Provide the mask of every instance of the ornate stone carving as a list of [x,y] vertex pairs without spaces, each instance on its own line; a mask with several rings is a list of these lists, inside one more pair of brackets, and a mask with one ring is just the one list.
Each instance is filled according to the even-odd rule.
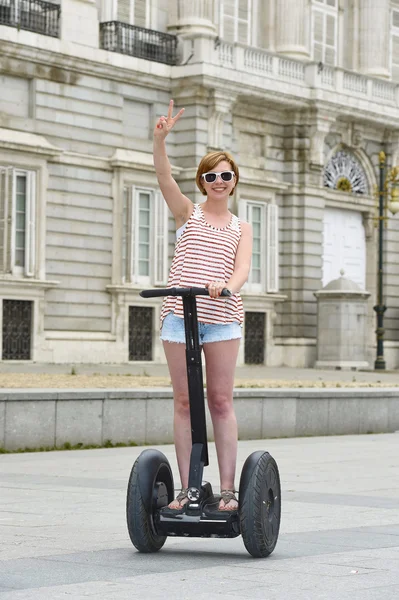
[[226,115],[232,112],[232,108],[236,99],[230,95],[228,97],[222,92],[214,90],[210,109],[210,113],[208,125],[208,146],[212,149],[224,149],[223,136],[223,128]]
[[311,169],[322,170],[325,162],[324,151],[324,143],[326,137],[330,131],[332,125],[335,121],[335,116],[331,115],[331,113],[323,113],[319,111],[313,115],[310,121],[310,129],[309,133],[310,139],[310,155],[309,160]]
[[329,188],[336,189],[350,193],[361,194],[368,194],[368,185],[366,175],[363,168],[354,155],[344,150],[339,150],[336,154],[331,157],[324,170],[324,186]]

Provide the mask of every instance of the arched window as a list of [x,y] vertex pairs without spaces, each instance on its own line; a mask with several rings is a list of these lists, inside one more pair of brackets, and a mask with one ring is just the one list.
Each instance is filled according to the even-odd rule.
[[340,149],[329,160],[324,170],[324,186],[350,193],[359,194],[368,194],[368,187],[367,178],[364,169],[356,157],[345,149]]

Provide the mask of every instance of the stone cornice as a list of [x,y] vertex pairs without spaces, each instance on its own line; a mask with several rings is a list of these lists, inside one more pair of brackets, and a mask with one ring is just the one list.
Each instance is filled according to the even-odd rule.
[[[62,74],[57,73],[56,69],[61,69],[68,73],[84,74],[119,81],[125,83],[133,83],[170,92],[170,84],[171,66],[104,50],[100,48],[93,48],[71,44],[67,44],[58,39],[46,38],[46,47],[39,46],[41,36],[26,31],[18,33],[27,37],[27,43],[31,38],[32,43],[20,44],[20,38],[14,40],[10,39],[11,35],[3,36],[3,30],[10,30],[14,33],[12,28],[0,25],[0,34],[2,54],[0,61],[0,72],[20,73],[21,69],[26,70],[26,66],[30,63],[40,64],[40,73],[35,76],[64,83]],[[17,61],[15,69],[11,67],[10,60]],[[75,50],[75,54],[71,55],[71,50]]]
[[[145,171],[155,173],[155,169],[153,163],[153,155],[150,153],[122,149],[118,148],[109,160],[109,164],[113,167],[126,168],[131,169],[136,168]],[[172,165],[172,174],[177,175],[183,170],[179,167]]]
[[10,150],[27,152],[49,157],[56,157],[62,154],[63,150],[52,145],[45,137],[32,133],[22,131],[0,128],[0,148],[5,148]]
[[7,293],[8,290],[19,288],[25,293],[32,289],[47,289],[56,287],[61,284],[59,281],[49,280],[44,280],[29,278],[20,278],[10,275],[0,275],[0,289],[3,293]]

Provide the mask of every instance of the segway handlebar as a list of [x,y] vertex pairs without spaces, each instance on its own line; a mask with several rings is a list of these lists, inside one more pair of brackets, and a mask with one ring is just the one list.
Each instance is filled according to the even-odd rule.
[[[173,287],[169,288],[158,288],[154,289],[144,290],[140,292],[140,296],[145,298],[165,296],[183,296],[181,297],[190,296],[204,295],[208,296],[209,292],[207,288],[195,287],[186,288],[180,287]],[[224,288],[221,293],[221,296],[229,297],[233,294],[226,288]]]

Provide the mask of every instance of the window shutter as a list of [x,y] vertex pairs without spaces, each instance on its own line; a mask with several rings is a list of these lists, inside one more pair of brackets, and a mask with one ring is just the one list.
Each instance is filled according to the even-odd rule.
[[131,22],[131,0],[118,0],[117,15],[117,20],[121,22],[130,24]]
[[134,25],[145,28],[147,24],[146,13],[147,0],[135,0],[134,3]]
[[241,198],[238,202],[238,218],[242,220],[248,222],[248,220],[247,201]]
[[324,25],[324,14],[318,11],[314,11],[313,16],[313,58],[315,62],[323,62],[324,57],[323,54]]
[[[131,185],[130,189],[130,197],[129,210],[130,208],[129,223],[130,227],[128,239],[130,242],[130,252],[128,256],[129,268],[129,276],[130,282],[137,282],[138,270],[139,242],[139,231],[138,233],[139,223],[138,212],[139,204],[137,198],[138,193],[135,187]],[[129,248],[129,241],[128,246]]]
[[322,62],[328,65],[334,66],[336,63],[336,56],[337,52],[336,47],[337,15],[331,12],[326,12],[316,9],[313,12],[313,59],[317,62]]
[[155,237],[154,242],[155,246],[154,251],[155,264],[154,271],[154,285],[166,285],[168,274],[168,211],[166,203],[161,193],[157,192],[155,195],[154,220],[154,229]]
[[266,238],[267,246],[267,293],[276,293],[279,289],[279,267],[278,244],[278,206],[273,204],[267,204],[267,234]]
[[13,210],[14,180],[14,169],[10,167],[8,168],[0,168],[0,273],[10,273],[12,270],[12,261],[11,240],[14,223]]
[[235,41],[235,22],[233,18],[225,17],[224,16],[223,23],[223,40],[230,43],[234,43]]
[[223,40],[230,43],[234,43],[236,40],[236,0],[221,0],[221,18],[222,32],[221,36]]
[[36,230],[36,174],[33,172],[28,175],[27,188],[26,215],[26,229],[25,252],[25,275],[28,277],[33,277],[35,273],[36,244],[35,246],[36,236],[35,234]]
[[325,58],[324,62],[328,65],[335,66],[336,62],[336,17],[332,15],[326,15],[326,38],[325,43],[326,47],[325,52]]
[[392,79],[395,81],[399,81],[399,10],[392,10],[392,27],[391,31],[392,35],[391,46],[391,63]]
[[399,81],[399,35],[393,35],[392,38],[392,79],[395,81]]
[[252,0],[222,0],[221,5],[221,37],[226,41],[232,43],[238,42],[244,44],[251,44],[251,23],[252,15],[251,17]]

